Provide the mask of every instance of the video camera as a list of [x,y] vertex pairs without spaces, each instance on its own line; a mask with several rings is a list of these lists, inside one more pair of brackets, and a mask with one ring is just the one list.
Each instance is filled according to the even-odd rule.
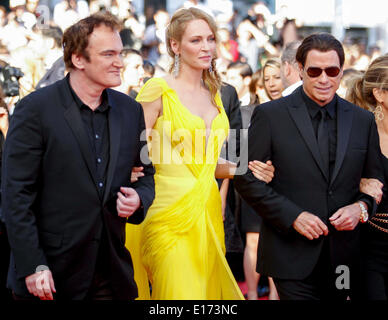
[[19,84],[18,80],[24,75],[21,69],[7,65],[3,67],[0,67],[0,85],[2,89],[4,94],[6,97],[17,96],[19,95]]

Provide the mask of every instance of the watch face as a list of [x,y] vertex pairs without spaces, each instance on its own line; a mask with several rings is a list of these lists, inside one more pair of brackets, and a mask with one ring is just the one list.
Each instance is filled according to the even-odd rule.
[[361,222],[364,223],[368,221],[368,214],[366,213],[362,213],[361,216]]
[[360,222],[363,223],[367,222],[368,220],[368,212],[365,207],[361,202],[358,202],[359,206],[361,210],[360,217]]

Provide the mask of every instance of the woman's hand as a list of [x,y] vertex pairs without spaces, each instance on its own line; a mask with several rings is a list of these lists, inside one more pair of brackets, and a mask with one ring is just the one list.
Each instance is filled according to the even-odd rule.
[[131,183],[135,183],[134,182],[138,181],[139,178],[144,176],[144,175],[143,171],[142,173],[143,167],[134,167],[132,168],[131,177]]
[[248,167],[252,172],[253,174],[257,179],[266,183],[270,183],[272,180],[274,176],[275,169],[270,160],[269,160],[265,163],[255,160],[249,162]]
[[362,178],[360,184],[360,191],[364,193],[369,195],[374,198],[378,205],[381,201],[383,193],[382,189],[383,185],[380,181],[376,179],[371,178],[373,179]]

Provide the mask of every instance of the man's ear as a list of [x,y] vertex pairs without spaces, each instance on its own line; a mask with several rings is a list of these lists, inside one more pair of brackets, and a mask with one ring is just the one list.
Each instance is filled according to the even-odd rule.
[[291,73],[291,65],[286,61],[284,64],[284,75],[285,77],[289,77]]
[[73,53],[71,57],[72,62],[74,66],[78,69],[84,69],[84,63],[85,59],[82,55]]
[[299,75],[302,80],[303,80],[303,68],[302,64],[298,62]]
[[290,67],[290,73],[294,74],[296,77],[296,74],[299,78],[300,79],[301,79],[300,75],[300,71],[299,66],[297,63],[294,63],[289,65]]

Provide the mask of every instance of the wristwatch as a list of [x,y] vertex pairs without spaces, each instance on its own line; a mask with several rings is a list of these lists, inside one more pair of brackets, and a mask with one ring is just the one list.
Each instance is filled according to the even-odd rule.
[[359,221],[361,222],[359,223],[365,223],[367,222],[369,217],[368,212],[365,206],[362,202],[358,202],[359,206],[361,210],[360,217]]
[[36,268],[35,272],[38,273],[36,272],[40,272],[46,270],[50,270],[48,266],[44,265],[38,265]]

